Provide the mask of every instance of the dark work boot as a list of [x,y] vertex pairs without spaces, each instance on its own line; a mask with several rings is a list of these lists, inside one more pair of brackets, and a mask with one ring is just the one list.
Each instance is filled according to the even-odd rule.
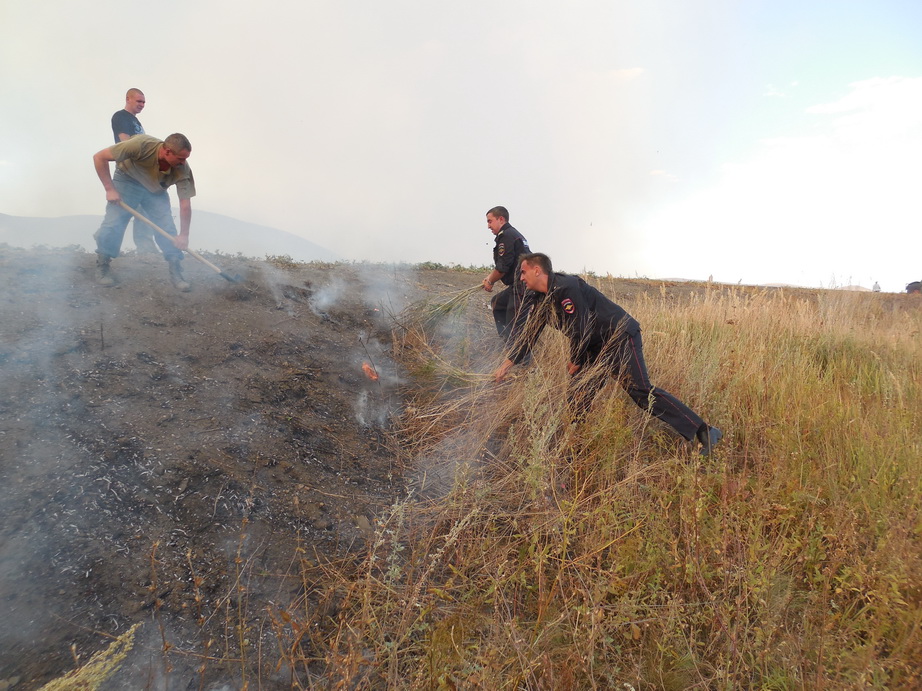
[[111,258],[105,255],[97,254],[96,267],[96,280],[98,285],[109,287],[113,286],[115,284],[115,280],[111,272],[110,266]]
[[175,288],[176,288],[182,292],[188,292],[191,290],[191,286],[183,277],[181,269],[181,260],[171,260],[169,263],[169,272],[171,281]]
[[723,434],[721,430],[715,427],[704,425],[698,432],[696,436],[701,445],[700,454],[703,456],[708,456],[712,453],[713,448],[722,438]]

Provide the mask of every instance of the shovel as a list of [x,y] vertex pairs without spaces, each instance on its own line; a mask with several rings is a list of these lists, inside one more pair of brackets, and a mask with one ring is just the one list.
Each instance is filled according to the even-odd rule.
[[[243,281],[242,277],[238,275],[232,276],[223,271],[217,266],[192,249],[184,250],[199,261],[203,263],[219,274],[223,278],[232,283],[239,283]],[[168,233],[153,222],[122,201],[119,201],[120,206],[137,218],[150,226],[156,231],[169,240],[172,241],[175,236]]]

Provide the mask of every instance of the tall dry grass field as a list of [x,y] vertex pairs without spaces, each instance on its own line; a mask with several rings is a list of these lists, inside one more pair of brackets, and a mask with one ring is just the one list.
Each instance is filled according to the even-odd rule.
[[395,345],[408,370],[425,383],[409,406],[399,443],[407,467],[418,471],[417,491],[380,521],[366,560],[355,569],[332,570],[335,586],[286,616],[278,636],[295,685],[312,687],[312,670],[324,669],[324,688],[514,689],[905,689],[922,687],[922,338],[922,304],[909,303],[910,296],[707,287],[681,300],[655,289],[619,297],[612,282],[594,281],[639,319],[651,378],[726,432],[713,457],[703,459],[669,430],[640,412],[613,382],[600,392],[588,417],[574,422],[566,406],[566,349],[556,332],[546,331],[534,361],[510,382],[496,386],[487,376],[502,358],[482,296],[472,292],[408,312]]

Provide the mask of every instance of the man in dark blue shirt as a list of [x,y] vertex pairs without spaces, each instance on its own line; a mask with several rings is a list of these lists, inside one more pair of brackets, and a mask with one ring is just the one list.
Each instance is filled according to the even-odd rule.
[[145,95],[139,89],[133,88],[126,93],[126,103],[124,109],[120,110],[113,114],[111,122],[115,144],[119,143],[137,134],[146,134],[137,116],[146,105]]
[[640,325],[629,313],[579,277],[553,272],[550,259],[545,254],[534,253],[522,255],[520,273],[528,292],[521,311],[512,328],[511,349],[507,358],[494,374],[495,381],[502,381],[512,366],[526,358],[547,324],[563,332],[569,341],[568,373],[573,377],[570,399],[578,415],[584,413],[608,376],[612,374],[638,406],[669,425],[686,440],[700,442],[702,455],[709,455],[712,448],[723,436],[720,430],[705,423],[702,418],[671,394],[651,384],[643,356]]
[[491,299],[491,306],[498,334],[506,341],[518,310],[521,305],[524,290],[518,275],[518,265],[520,256],[531,251],[523,235],[508,223],[509,213],[505,207],[497,206],[488,211],[486,215],[488,227],[495,237],[493,252],[494,268],[484,280],[482,285],[485,291],[492,292],[494,284],[501,281],[507,288]]
[[[132,88],[127,90],[125,108],[114,113],[111,120],[115,145],[138,134],[146,134],[137,116],[146,105],[146,99],[143,93],[138,89]],[[139,254],[156,254],[158,250],[153,235],[154,231],[135,218],[133,225],[132,237],[136,248]]]

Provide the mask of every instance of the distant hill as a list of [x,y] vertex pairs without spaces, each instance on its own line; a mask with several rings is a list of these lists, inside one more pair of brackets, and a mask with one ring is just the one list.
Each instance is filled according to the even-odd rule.
[[[310,241],[278,229],[251,223],[211,212],[194,210],[190,244],[192,249],[261,258],[267,255],[288,256],[297,261],[342,261],[342,257],[329,250]],[[76,215],[53,218],[33,217],[20,217],[0,214],[0,242],[13,247],[30,248],[40,246],[52,248],[78,245],[88,250],[96,248],[93,236],[102,221],[102,215]],[[129,225],[123,245],[123,252],[134,248]]]

